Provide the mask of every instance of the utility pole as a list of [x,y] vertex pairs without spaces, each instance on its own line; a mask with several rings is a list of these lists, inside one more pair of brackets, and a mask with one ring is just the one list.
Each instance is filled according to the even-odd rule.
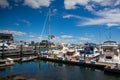
[[1,55],[2,59],[5,59],[5,47],[3,42],[2,49],[2,54]]
[[20,57],[23,57],[23,45],[21,43],[20,48]]
[[34,53],[35,56],[37,53],[37,44],[35,44]]

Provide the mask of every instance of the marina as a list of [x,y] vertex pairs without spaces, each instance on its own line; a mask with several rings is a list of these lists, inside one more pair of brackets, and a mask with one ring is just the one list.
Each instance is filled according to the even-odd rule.
[[[112,42],[114,41],[105,41],[102,46],[97,44],[91,43],[86,43],[81,45],[83,46],[77,45],[70,45],[62,43],[58,45],[60,46],[55,46],[53,47],[49,45],[51,47],[45,46],[47,47],[41,47],[40,45],[28,46],[22,46],[24,45],[23,43],[14,45],[14,48],[9,48],[12,46],[6,45],[9,43],[5,42],[1,42],[1,45],[2,43],[0,50],[1,48],[0,55],[1,53],[0,60],[0,67],[1,71],[3,69],[7,70],[5,69],[9,67],[14,67],[14,66],[19,64],[34,63],[39,61],[42,62],[46,62],[56,64],[66,65],[82,67],[91,69],[95,69],[99,70],[105,75],[109,73],[113,74],[114,75],[115,73],[115,76],[120,74],[120,68],[119,59],[118,59],[113,57],[116,56],[118,56],[118,58],[120,53],[119,51],[119,47],[116,42],[112,43],[109,42]],[[11,74],[0,75],[2,77],[6,77],[14,73],[9,73]],[[24,76],[23,74],[19,74],[18,79],[20,75],[21,76],[27,78],[28,75]],[[44,45],[47,44],[48,41],[46,40]],[[37,78],[34,76],[30,77],[33,78]],[[114,60],[117,59],[118,61]],[[10,43],[13,44],[13,42]],[[110,51],[111,49],[111,53]],[[31,66],[30,64],[29,66]],[[109,58],[110,57],[112,58]]]
[[116,1],[108,0],[104,1],[104,0],[64,0],[0,0],[0,80],[97,80],[120,80],[120,40],[119,36],[120,32],[120,18],[119,20],[120,14],[120,0],[114,0]]

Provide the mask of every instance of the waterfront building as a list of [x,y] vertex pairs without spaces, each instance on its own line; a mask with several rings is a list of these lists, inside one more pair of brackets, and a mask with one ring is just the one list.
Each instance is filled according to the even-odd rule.
[[13,41],[13,35],[11,34],[4,33],[0,33],[0,41]]

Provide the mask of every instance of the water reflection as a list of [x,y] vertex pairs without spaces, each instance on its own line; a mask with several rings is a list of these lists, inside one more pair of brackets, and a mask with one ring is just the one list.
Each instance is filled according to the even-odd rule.
[[104,72],[100,70],[92,68],[83,67],[79,66],[67,65],[59,63],[47,62],[49,61],[44,61],[36,60],[38,61],[31,62],[27,62],[19,64],[20,63],[15,64],[13,67],[5,68],[2,70],[0,68],[0,76],[4,76],[3,77],[8,75],[9,74],[16,74],[16,73],[22,76],[30,78],[33,77],[31,78],[36,78],[38,80],[97,80],[95,79],[100,80],[119,80],[120,78],[120,76],[119,76],[104,74]]

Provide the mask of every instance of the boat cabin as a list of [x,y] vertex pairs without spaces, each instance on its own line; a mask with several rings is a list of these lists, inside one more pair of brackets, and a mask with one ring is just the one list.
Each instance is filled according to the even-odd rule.
[[119,61],[119,53],[120,53],[117,42],[115,41],[106,41],[102,44],[101,48],[102,50],[102,54],[104,59],[102,60],[107,61],[114,62]]
[[80,51],[80,56],[83,57],[85,53],[86,57],[94,57],[99,55],[99,49],[98,49],[96,44],[92,43],[87,43],[83,46],[85,47],[81,50]]

